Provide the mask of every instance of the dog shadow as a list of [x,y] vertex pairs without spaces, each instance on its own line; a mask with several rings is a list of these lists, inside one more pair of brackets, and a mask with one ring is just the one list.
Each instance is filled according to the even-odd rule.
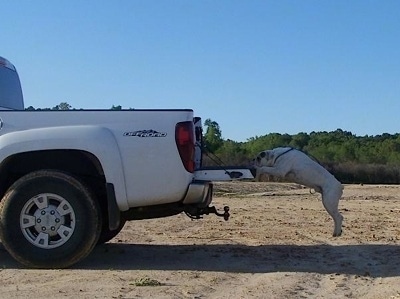
[[[96,247],[90,255],[83,261],[73,266],[72,269],[109,270],[172,270],[209,271],[239,273],[304,272],[327,274],[348,274],[373,277],[391,277],[400,276],[400,251],[398,245],[377,245],[373,244],[351,245],[266,245],[254,246],[223,244],[201,245],[152,245],[117,243],[109,243]],[[0,244],[0,265],[5,269],[23,269],[21,265],[14,261],[4,248]]]

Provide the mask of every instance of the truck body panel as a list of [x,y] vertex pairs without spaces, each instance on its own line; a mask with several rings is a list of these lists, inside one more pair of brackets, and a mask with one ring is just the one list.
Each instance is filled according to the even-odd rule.
[[177,122],[186,121],[193,119],[193,111],[189,109],[180,110],[135,110],[117,111],[95,110],[60,111],[0,111],[0,121],[2,125],[0,131],[0,161],[9,156],[21,152],[57,149],[73,149],[86,151],[95,155],[102,165],[107,182],[114,183],[118,205],[121,210],[144,205],[153,205],[178,201],[184,197],[188,184],[193,180],[193,174],[186,171],[179,156],[175,142],[175,126]]

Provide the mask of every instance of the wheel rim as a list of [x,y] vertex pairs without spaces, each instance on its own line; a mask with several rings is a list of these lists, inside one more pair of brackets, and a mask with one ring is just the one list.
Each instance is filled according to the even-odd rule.
[[48,193],[43,193],[35,196],[28,200],[21,211],[20,218],[20,227],[25,238],[32,244],[38,247],[46,249],[50,249],[58,247],[66,243],[74,233],[76,221],[75,220],[75,213],[69,202],[59,195]]

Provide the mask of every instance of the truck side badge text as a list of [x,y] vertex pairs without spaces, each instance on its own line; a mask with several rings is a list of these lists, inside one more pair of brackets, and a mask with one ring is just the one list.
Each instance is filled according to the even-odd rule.
[[163,132],[158,132],[154,130],[139,130],[141,131],[126,132],[122,135],[124,136],[133,137],[166,137],[167,135],[167,133]]

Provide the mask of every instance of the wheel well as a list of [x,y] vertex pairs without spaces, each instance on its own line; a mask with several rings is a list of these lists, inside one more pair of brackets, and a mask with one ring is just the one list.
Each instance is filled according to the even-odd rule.
[[98,159],[92,154],[88,152],[77,150],[46,150],[39,151],[19,153],[9,157],[2,162],[0,166],[0,198],[2,198],[9,187],[17,180],[26,174],[35,171],[43,169],[53,169],[66,172],[76,177],[81,180],[90,187],[97,197],[102,208],[107,207],[106,181],[102,167]]

